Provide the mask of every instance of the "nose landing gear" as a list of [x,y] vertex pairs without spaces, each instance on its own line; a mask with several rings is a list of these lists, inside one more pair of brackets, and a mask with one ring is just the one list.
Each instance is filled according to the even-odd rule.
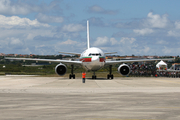
[[96,79],[95,71],[92,76],[92,79]]

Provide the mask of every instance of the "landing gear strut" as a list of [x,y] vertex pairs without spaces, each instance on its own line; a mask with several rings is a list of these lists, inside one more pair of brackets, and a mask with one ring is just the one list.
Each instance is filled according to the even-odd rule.
[[69,79],[73,78],[74,80],[75,78],[75,74],[73,74],[74,65],[71,65],[71,74],[69,74]]
[[96,76],[94,71],[92,78],[92,79],[96,79]]
[[107,75],[107,79],[113,79],[112,69],[112,65],[110,65],[109,68],[109,74]]

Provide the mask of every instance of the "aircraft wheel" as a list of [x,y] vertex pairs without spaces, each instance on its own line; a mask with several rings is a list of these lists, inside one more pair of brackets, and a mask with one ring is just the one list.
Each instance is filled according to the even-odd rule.
[[113,75],[111,75],[111,79],[113,79]]
[[107,79],[109,79],[109,75],[107,75]]
[[92,79],[96,79],[96,76],[92,76]]
[[73,76],[73,79],[75,79],[75,73]]
[[115,77],[113,75],[109,75],[108,73],[107,78],[108,79],[113,79]]

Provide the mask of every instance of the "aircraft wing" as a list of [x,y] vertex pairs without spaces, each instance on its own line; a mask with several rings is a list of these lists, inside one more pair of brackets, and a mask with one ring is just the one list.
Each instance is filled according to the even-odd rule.
[[111,52],[107,53],[103,53],[107,55],[108,54],[116,54],[118,52]]
[[139,59],[125,60],[111,61],[106,61],[105,64],[108,64],[110,65],[113,64],[111,65],[116,64],[123,63],[134,62],[138,62],[151,61],[158,61],[162,60],[165,61],[174,60],[174,58],[166,58],[162,59]]
[[64,52],[60,52],[59,53],[65,54],[78,55],[82,55],[80,53],[76,53]]
[[82,61],[75,61],[65,60],[51,59],[43,59],[29,58],[17,58],[7,57],[4,59],[15,60],[22,60],[26,61],[27,60],[34,61],[38,61],[51,62],[63,63],[70,64],[82,64]]

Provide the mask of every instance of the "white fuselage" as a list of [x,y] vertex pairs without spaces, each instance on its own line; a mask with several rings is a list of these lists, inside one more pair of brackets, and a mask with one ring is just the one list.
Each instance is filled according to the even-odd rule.
[[82,53],[80,57],[80,61],[82,61],[82,65],[86,70],[91,71],[96,71],[102,68],[103,66],[104,68],[106,57],[102,50],[101,50],[98,48],[93,47],[91,48],[90,48],[86,50]]

